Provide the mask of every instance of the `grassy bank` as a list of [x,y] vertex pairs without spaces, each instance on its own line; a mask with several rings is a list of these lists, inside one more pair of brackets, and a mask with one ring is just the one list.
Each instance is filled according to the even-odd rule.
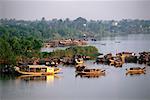
[[57,50],[49,53],[45,52],[42,52],[42,57],[45,58],[49,57],[56,58],[70,57],[71,58],[75,56],[75,55],[88,56],[92,59],[94,59],[99,55],[98,50],[96,47],[92,46],[73,46],[75,47],[71,47],[64,49],[66,50]]

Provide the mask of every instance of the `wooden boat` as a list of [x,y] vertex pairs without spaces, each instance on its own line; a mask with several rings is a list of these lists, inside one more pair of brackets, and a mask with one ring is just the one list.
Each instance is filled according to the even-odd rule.
[[115,60],[114,65],[117,69],[117,67],[122,67],[123,63],[122,61],[116,61]]
[[147,67],[139,68],[141,67],[137,67],[133,68],[126,69],[127,71],[126,75],[127,74],[132,74],[130,75],[135,74],[145,74],[146,70],[145,68]]
[[110,64],[108,65],[115,65],[113,66],[117,68],[118,67],[122,67],[123,63],[120,58],[121,57],[111,57],[113,58],[109,59]]
[[75,69],[76,67],[76,71],[83,71],[84,70],[86,66],[85,65],[81,65],[80,67],[80,65],[76,65]]
[[60,68],[50,67],[43,65],[27,65],[29,66],[15,67],[15,71],[21,74],[26,75],[51,75],[59,73],[61,70]]
[[84,75],[98,75],[105,74],[105,70],[97,69],[84,69],[81,71],[76,71],[77,74]]
[[96,62],[97,63],[103,64],[105,60],[103,55],[101,55],[97,57]]
[[81,74],[77,73],[76,76],[76,77],[80,76],[82,78],[97,78],[101,76],[105,76],[105,73],[101,74]]

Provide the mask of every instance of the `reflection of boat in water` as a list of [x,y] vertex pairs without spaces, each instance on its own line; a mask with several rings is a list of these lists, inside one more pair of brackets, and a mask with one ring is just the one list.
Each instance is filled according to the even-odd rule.
[[59,76],[55,75],[22,75],[20,76],[19,76],[15,79],[18,79],[26,81],[40,81],[53,82],[56,77],[57,79],[60,78]]
[[16,72],[17,72],[24,75],[51,75],[59,73],[61,69],[59,68],[54,67],[50,67],[43,65],[28,65],[26,66],[17,67],[15,68]]
[[136,67],[134,68],[125,69],[127,70],[126,75],[131,74],[129,75],[140,74],[145,74],[146,70],[145,68],[147,67],[139,68],[141,67]]

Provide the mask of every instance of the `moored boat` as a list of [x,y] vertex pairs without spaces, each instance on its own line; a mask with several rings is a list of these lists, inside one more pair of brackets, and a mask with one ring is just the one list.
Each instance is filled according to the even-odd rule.
[[50,67],[43,65],[26,65],[28,66],[15,67],[15,71],[19,73],[19,74],[28,75],[51,75],[59,73],[61,70],[60,68]]
[[76,71],[77,74],[84,75],[105,75],[105,70],[97,69],[84,69],[81,71]]
[[83,58],[77,58],[79,59],[75,59],[76,64],[79,65],[84,63],[84,62]]
[[126,75],[127,74],[132,74],[130,75],[135,74],[145,74],[146,70],[145,68],[147,67],[139,68],[141,67],[137,67],[133,68],[126,69],[127,71]]

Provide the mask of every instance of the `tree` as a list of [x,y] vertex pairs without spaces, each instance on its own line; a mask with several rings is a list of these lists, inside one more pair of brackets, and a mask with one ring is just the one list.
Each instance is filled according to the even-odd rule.
[[14,64],[15,62],[15,56],[13,52],[12,53],[12,49],[8,42],[4,39],[0,38],[0,59],[2,63],[7,64]]

